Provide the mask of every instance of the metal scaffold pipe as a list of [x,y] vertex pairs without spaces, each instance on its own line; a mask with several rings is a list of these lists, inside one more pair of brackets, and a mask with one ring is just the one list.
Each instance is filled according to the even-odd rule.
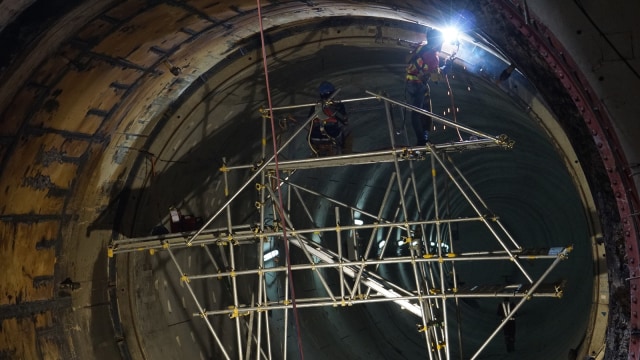
[[500,137],[491,135],[471,128],[452,121],[437,114],[433,113],[412,105],[404,103],[376,93],[367,90],[365,92],[378,98],[393,104],[403,107],[412,111],[417,112],[430,117],[436,121],[452,127],[466,132],[472,134],[482,137],[494,140],[496,142],[501,142],[502,140]]
[[[318,103],[306,103],[304,104],[299,104],[286,106],[276,107],[271,108],[272,111],[291,110],[293,109],[308,108],[315,106]],[[333,103],[346,103],[363,101],[370,100],[376,100],[378,97],[372,96],[370,97],[366,97],[346,99],[336,100],[330,101]]]
[[[508,252],[511,257],[512,255],[512,260],[527,279],[531,283],[533,283],[533,279],[524,268],[518,259],[514,256],[512,251],[508,248],[504,242],[493,228],[488,222],[486,218],[482,216],[482,221],[506,252]],[[455,184],[474,210],[479,216],[482,214],[480,210],[473,202],[470,197],[460,184],[454,177],[452,173],[448,170],[443,161],[438,155],[432,152],[433,157],[440,165],[447,174],[454,184]]]
[[208,328],[220,350],[223,354],[227,360],[230,360],[230,358],[215,330],[206,315],[206,311],[201,305],[190,284],[187,280],[183,278],[184,274],[180,265],[172,251],[168,245],[166,249],[169,254],[171,259],[175,266],[181,276],[181,281],[183,281],[196,306],[198,310],[198,316],[201,316],[204,320]]
[[[542,282],[559,263],[562,260],[566,259],[570,250],[567,248],[560,253],[556,259],[546,270],[540,277],[532,286],[528,293],[533,294],[536,290],[542,283]],[[507,321],[503,321],[494,331],[470,359],[473,360],[477,358],[482,351],[488,344],[507,323]],[[525,295],[512,310],[510,313],[506,314],[507,317],[511,317],[523,306],[525,301],[529,299]]]
[[[110,254],[144,251],[168,253],[196,306],[188,311],[196,317],[202,317],[225,357],[233,356],[240,359],[285,358],[291,355],[290,329],[297,333],[300,353],[302,345],[296,308],[341,307],[379,303],[396,304],[401,310],[416,316],[428,360],[447,360],[454,356],[450,342],[456,338],[452,332],[457,320],[460,358],[463,350],[459,299],[515,298],[519,300],[512,315],[530,298],[561,298],[565,282],[542,283],[549,273],[570,251],[570,247],[526,249],[519,245],[452,161],[446,162],[447,154],[465,154],[470,150],[493,148],[511,148],[514,144],[505,135],[493,136],[383,95],[367,91],[371,96],[338,101],[331,98],[324,103],[383,100],[389,133],[390,149],[340,155],[279,161],[278,156],[313,121],[313,114],[280,146],[274,141],[273,155],[267,159],[267,123],[274,118],[273,111],[309,108],[316,103],[262,109],[262,149],[259,164],[230,165],[223,158],[222,173],[225,200],[198,231],[111,241]],[[435,121],[481,138],[473,140],[397,148],[391,104],[432,117]],[[305,178],[313,169],[372,164],[376,166],[376,184],[349,202],[332,192],[333,188]],[[529,282],[511,284],[477,283],[458,283],[455,264],[462,270],[475,267],[468,263],[492,264],[498,261],[513,263]],[[474,229],[465,237],[476,245],[486,238],[497,238],[500,249],[455,253],[452,225],[458,225],[461,230]],[[183,247],[191,260],[191,251],[202,251],[207,267],[195,269],[193,274],[184,274],[178,260],[184,260],[177,249]],[[522,267],[524,260],[555,260],[539,279],[533,279]],[[229,315],[229,331],[224,345],[208,316]],[[222,281],[228,293],[211,302],[197,299],[216,281]],[[254,196],[255,208],[237,202],[241,194],[260,175]],[[465,209],[456,213],[474,216],[458,217],[450,213],[450,185]],[[240,175],[249,178],[236,189],[228,188],[234,184],[233,170],[243,170]],[[310,278],[313,286],[297,294],[293,285]],[[207,229],[219,217],[225,211],[226,226]],[[475,359],[502,327],[498,327],[474,355]],[[272,354],[272,340],[275,346],[284,351],[280,354]],[[378,182],[388,177],[390,181],[384,190]],[[289,245],[295,246],[294,256],[289,255]],[[282,333],[272,339],[274,328]],[[480,234],[475,230],[486,228],[489,232]],[[200,304],[211,304],[212,309],[207,310]],[[458,249],[475,248],[462,245]]]

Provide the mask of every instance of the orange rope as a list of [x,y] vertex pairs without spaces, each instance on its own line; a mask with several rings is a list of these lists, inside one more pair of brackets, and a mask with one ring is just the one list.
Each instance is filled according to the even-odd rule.
[[[276,180],[279,205],[278,210],[280,219],[284,219],[283,206],[283,200],[281,188],[281,183],[279,173],[279,166],[275,125],[269,81],[266,50],[260,0],[257,0],[257,5],[261,42],[262,57],[265,77],[266,87],[269,109],[269,113],[272,133]],[[298,347],[300,359],[304,360],[304,356],[297,307],[295,299],[295,294],[291,266],[289,244],[287,236],[286,227],[283,223],[282,228],[288,277],[294,318],[296,330]]]

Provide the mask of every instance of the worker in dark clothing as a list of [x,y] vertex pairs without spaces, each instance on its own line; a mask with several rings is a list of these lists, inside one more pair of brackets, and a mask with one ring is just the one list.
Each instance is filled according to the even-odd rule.
[[508,352],[510,353],[515,351],[515,340],[516,326],[515,317],[512,315],[510,315],[513,310],[514,306],[512,302],[506,297],[498,307],[497,311],[497,315],[501,318],[501,321],[507,321],[503,328],[503,332],[505,340],[506,347]]
[[[427,82],[431,79],[437,81],[440,75],[439,60],[438,54],[441,50],[444,40],[443,34],[439,30],[433,29],[429,29],[426,34],[426,41],[416,47],[413,51],[410,59],[406,68],[406,85],[405,90],[408,104],[432,112],[430,93],[430,88]],[[411,117],[412,125],[417,138],[417,146],[425,145],[429,139],[429,132],[432,126],[432,121],[431,117],[413,111]]]
[[[341,153],[351,153],[351,139],[350,132],[348,128],[348,117],[345,106],[334,98],[337,93],[335,86],[331,83],[323,80],[318,89],[320,100],[309,112],[309,117],[313,117],[309,136],[310,144],[317,154],[323,145],[328,145],[336,148]],[[326,151],[322,151],[323,155],[327,155]]]

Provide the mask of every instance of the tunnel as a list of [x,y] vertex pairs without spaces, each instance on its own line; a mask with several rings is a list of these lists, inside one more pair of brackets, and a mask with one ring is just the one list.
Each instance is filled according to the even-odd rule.
[[[0,114],[1,248],[0,359],[639,359],[638,304],[638,155],[640,77],[638,67],[640,5],[633,2],[487,0],[475,1],[207,1],[199,0],[0,1]],[[439,51],[440,74],[430,80],[430,112],[408,105],[405,75],[412,53],[431,29],[455,31]],[[348,151],[333,143],[321,148],[312,142],[310,127],[320,102],[318,86],[328,80],[335,88],[328,103],[343,104],[348,114]],[[415,112],[432,118],[428,145],[417,145],[411,121]],[[514,340],[505,335],[513,324]]]

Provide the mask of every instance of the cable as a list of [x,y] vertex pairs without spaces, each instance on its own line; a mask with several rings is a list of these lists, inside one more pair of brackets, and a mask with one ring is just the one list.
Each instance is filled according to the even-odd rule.
[[[269,114],[271,121],[271,128],[273,136],[273,146],[278,198],[279,203],[278,212],[281,219],[284,219],[282,194],[281,187],[277,146],[277,141],[275,135],[275,124],[269,81],[265,41],[261,10],[261,5],[260,0],[257,0],[257,8],[260,32],[262,57],[265,76],[265,83],[269,108]],[[283,226],[282,228],[287,270],[289,281],[289,286],[291,293],[292,306],[296,330],[298,349],[301,360],[305,360],[303,351],[300,327],[294,288],[290,257],[289,245],[287,235],[286,226]]]

